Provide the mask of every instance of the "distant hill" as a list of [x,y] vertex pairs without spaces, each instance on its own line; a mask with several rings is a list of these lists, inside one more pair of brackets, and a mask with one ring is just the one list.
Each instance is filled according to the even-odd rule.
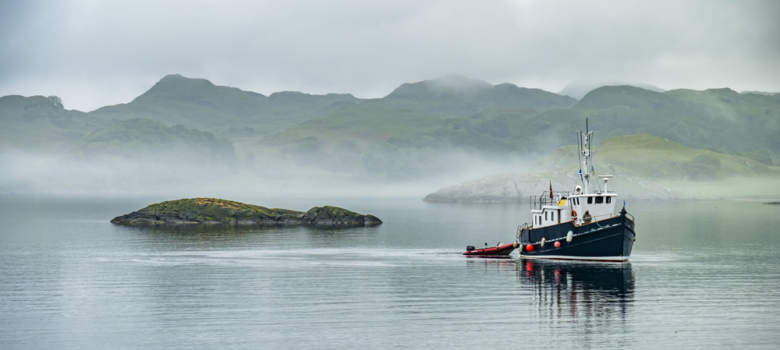
[[39,96],[28,97],[16,96],[5,96],[0,98],[0,146],[4,149],[13,149],[42,152],[64,152],[90,131],[108,123],[105,119],[74,110],[65,110],[61,103],[56,103],[47,97]]
[[772,92],[754,91],[743,91],[739,93],[742,94],[754,94],[765,95],[769,96],[778,94],[778,92]]
[[580,81],[575,81],[569,84],[557,94],[564,96],[569,96],[579,100],[581,99],[590,92],[598,88],[606,86],[631,86],[651,91],[660,92],[664,92],[665,90],[649,84],[632,83],[616,80],[586,81],[578,80]]
[[0,99],[0,151],[19,150],[46,152],[59,156],[71,149],[70,157],[90,157],[100,154],[130,155],[159,153],[170,155],[182,152],[184,158],[207,154],[227,144],[234,150],[216,158],[234,158],[236,164],[252,174],[277,171],[270,164],[289,163],[304,170],[372,180],[396,180],[429,179],[441,174],[477,167],[487,162],[507,167],[575,142],[575,132],[582,128],[587,117],[598,143],[610,137],[643,133],[654,135],[693,149],[710,148],[713,152],[748,158],[765,165],[779,164],[780,158],[780,94],[768,95],[752,93],[740,94],[728,89],[653,91],[655,87],[602,86],[589,91],[580,100],[537,89],[522,88],[511,84],[493,84],[460,76],[446,76],[420,82],[403,84],[381,99],[360,99],[348,94],[313,95],[289,91],[274,93],[268,96],[235,88],[215,85],[207,80],[168,75],[130,103],[104,107],[89,113],[65,110],[62,105],[45,97],[6,96]]
[[532,109],[538,111],[543,111],[559,108],[568,108],[574,105],[577,101],[570,97],[558,95],[544,90],[523,88],[507,83],[492,85],[486,82],[455,75],[450,75],[415,83],[404,83],[382,99],[381,103],[394,107],[408,108],[420,112],[436,114],[463,114],[480,112],[487,109],[503,108]]
[[533,110],[503,109],[491,109],[467,116],[451,116],[421,113],[410,109],[396,109],[366,103],[355,107],[345,108],[303,123],[257,143],[256,152],[274,152],[278,155],[302,164],[345,173],[358,173],[381,179],[409,179],[437,175],[472,165],[476,158],[482,159],[516,157],[526,153],[527,138],[533,130],[526,126],[538,114]]
[[258,135],[272,134],[316,116],[322,110],[335,103],[354,103],[360,100],[348,94],[313,95],[297,92],[278,92],[268,96],[231,87],[218,86],[205,79],[192,79],[176,74],[166,76],[146,92],[129,103],[104,107],[89,113],[92,115],[112,119],[146,118],[159,121],[169,125],[180,124],[217,133],[231,133]]
[[180,162],[216,163],[229,163],[235,160],[235,153],[231,142],[225,139],[218,138],[212,133],[188,128],[181,125],[169,127],[159,122],[148,119],[138,118],[116,121],[105,127],[92,131],[83,138],[67,153],[71,156],[84,159],[115,158],[165,163]]
[[[449,98],[432,93],[426,86],[412,84],[394,91],[398,105],[382,105],[369,101],[357,106],[344,108],[308,121],[258,142],[256,150],[276,150],[288,157],[306,161],[310,165],[348,172],[359,169],[375,176],[391,176],[418,177],[468,165],[459,163],[473,158],[460,156],[453,160],[447,156],[459,152],[480,158],[509,159],[513,156],[541,154],[563,145],[574,143],[576,131],[583,128],[587,117],[598,142],[612,136],[630,135],[638,132],[656,135],[691,148],[710,148],[735,155],[743,155],[768,165],[774,164],[768,151],[780,152],[780,96],[741,95],[727,89],[714,89],[702,91],[676,90],[661,93],[630,86],[605,86],[592,91],[570,108],[548,110],[539,114],[532,109],[506,108],[491,108],[458,114],[424,112],[425,108],[402,108],[423,99],[428,107],[430,101],[445,101]],[[457,83],[447,85],[462,95],[489,88],[490,84],[456,78]],[[411,101],[406,105],[399,101]]]
[[708,147],[722,150],[743,152],[764,149],[780,151],[780,96],[767,96],[751,94],[741,95],[730,89],[711,89],[703,91],[685,90],[673,90],[662,93],[627,86],[601,87],[591,92],[571,108],[580,113],[580,119],[588,117],[598,130],[603,131],[600,137],[613,136],[638,133],[647,133],[663,137],[693,148],[703,148]]
[[[706,150],[689,148],[668,140],[647,134],[607,138],[600,146],[595,147],[593,160],[597,174],[610,174],[615,176],[609,183],[609,188],[618,192],[623,198],[636,199],[694,199],[770,197],[780,196],[780,188],[772,185],[780,181],[780,167],[771,167],[749,158]],[[578,154],[575,146],[565,146],[541,158],[529,172],[499,174],[444,188],[428,195],[425,201],[528,201],[528,196],[537,195],[549,188],[551,181],[554,191],[571,192],[576,184],[580,184]],[[603,188],[603,184],[593,181],[590,186]]]

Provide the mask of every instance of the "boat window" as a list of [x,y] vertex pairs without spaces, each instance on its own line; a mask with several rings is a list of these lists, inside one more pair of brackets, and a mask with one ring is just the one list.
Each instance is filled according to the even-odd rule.
[[553,221],[555,221],[555,213],[553,212],[551,212],[551,216],[550,220]]
[[576,204],[579,205],[580,203],[579,198],[576,198]]
[[593,197],[588,197],[587,199],[587,203],[590,204],[594,203],[593,202]]
[[549,213],[545,212],[545,221],[549,220],[548,219],[548,214]]
[[606,197],[606,202],[607,204],[611,203],[611,196],[607,196],[609,197]]
[[596,204],[600,204],[603,203],[604,198],[602,196],[599,196],[595,197],[595,202]]

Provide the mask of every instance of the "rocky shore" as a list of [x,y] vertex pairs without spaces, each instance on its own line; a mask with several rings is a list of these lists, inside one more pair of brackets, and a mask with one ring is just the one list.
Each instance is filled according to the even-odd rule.
[[314,207],[306,212],[274,208],[270,208],[233,201],[210,198],[195,198],[167,201],[153,204],[134,212],[113,218],[110,223],[122,225],[194,224],[238,224],[293,225],[332,225],[355,226],[375,226],[381,224],[381,220],[372,215],[364,215],[337,207],[330,206]]

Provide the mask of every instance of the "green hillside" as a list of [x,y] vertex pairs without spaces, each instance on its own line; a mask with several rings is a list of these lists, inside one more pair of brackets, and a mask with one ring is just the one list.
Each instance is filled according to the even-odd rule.
[[369,104],[345,108],[301,124],[258,142],[255,152],[275,154],[308,166],[314,166],[329,170],[348,173],[359,173],[385,179],[406,179],[439,174],[468,165],[473,157],[491,158],[498,156],[506,158],[510,154],[516,157],[526,150],[525,146],[529,141],[521,136],[526,134],[525,123],[536,115],[536,111],[511,109],[503,110],[490,109],[470,116],[452,117],[415,112],[410,109],[395,109]]
[[[657,136],[694,149],[708,149],[719,154],[750,159],[766,166],[777,164],[780,156],[780,95],[740,94],[728,89],[651,91],[629,86],[606,86],[590,91],[581,101],[540,90],[522,88],[509,84],[492,85],[486,82],[458,76],[447,76],[415,83],[403,84],[382,99],[361,100],[347,94],[310,95],[298,92],[279,92],[267,96],[230,87],[216,86],[207,80],[168,75],[131,103],[104,107],[89,113],[65,110],[62,105],[43,97],[6,96],[0,99],[0,144],[4,149],[40,150],[59,155],[72,148],[71,156],[151,154],[158,151],[162,154],[209,154],[209,159],[234,158],[236,166],[253,171],[269,171],[267,164],[289,163],[308,171],[316,170],[367,179],[394,180],[422,179],[470,167],[479,162],[508,164],[544,154],[575,142],[575,131],[582,129],[587,118],[598,142],[608,137],[643,133]],[[705,156],[685,168],[688,175],[709,173],[715,162]],[[136,120],[125,124],[107,124],[118,120]],[[149,124],[150,119],[162,124]]]
[[578,101],[570,97],[558,95],[544,90],[523,88],[507,83],[496,85],[492,85],[486,82],[455,75],[451,75],[420,82],[403,84],[377,103],[396,108],[406,108],[425,113],[455,115],[480,112],[489,109],[499,108],[530,109],[541,111],[559,108],[569,108]]
[[[593,160],[602,173],[618,173],[622,175],[656,179],[701,181],[729,177],[745,177],[771,175],[780,175],[780,168],[764,164],[748,157],[718,152],[708,149],[698,149],[690,148],[666,139],[647,134],[636,134],[608,138],[594,148]],[[579,158],[575,146],[564,146],[542,159],[540,168],[567,168],[567,171],[579,169]]]
[[[258,142],[255,151],[276,152],[314,166],[351,173],[356,169],[375,175],[386,176],[423,177],[467,165],[458,163],[470,157],[509,160],[516,156],[542,154],[561,146],[575,143],[576,131],[582,129],[587,118],[598,142],[606,137],[644,133],[655,135],[691,148],[709,148],[717,152],[746,158],[768,165],[774,165],[771,152],[777,153],[780,147],[780,97],[751,94],[737,94],[730,90],[711,90],[701,91],[677,90],[661,93],[628,86],[611,86],[595,89],[570,109],[553,109],[540,113],[530,109],[508,108],[489,108],[476,112],[453,115],[421,112],[424,108],[408,108],[380,106],[372,101],[358,106],[344,108],[316,118]],[[391,95],[399,94],[413,106],[433,106],[428,102],[437,100],[421,82],[399,89]],[[459,90],[473,93],[492,86],[468,81],[462,82]],[[449,155],[460,154],[453,160]]]
[[707,147],[726,151],[751,152],[758,150],[770,150],[780,153],[780,95],[769,96],[754,94],[741,94],[729,89],[712,89],[703,91],[683,90],[674,90],[661,93],[625,86],[599,88],[591,92],[571,109],[580,113],[580,119],[587,117],[593,126],[599,130],[601,137],[640,133],[647,133],[666,138],[687,146],[697,148]]
[[[626,198],[666,199],[762,198],[775,198],[780,195],[780,188],[776,185],[780,179],[780,167],[768,166],[749,158],[702,149],[693,149],[659,137],[645,134],[607,138],[601,145],[594,147],[593,163],[597,174],[610,174],[615,176],[609,183],[609,189],[617,191]],[[444,188],[427,196],[427,201],[511,201],[526,200],[529,195],[536,195],[548,189],[550,181],[555,191],[569,191],[580,183],[578,154],[575,146],[564,146],[542,157],[528,172],[499,174]],[[594,181],[591,186],[604,187],[601,183]]]
[[186,128],[180,125],[168,127],[159,122],[147,119],[136,118],[132,119],[116,121],[106,127],[95,130],[89,133],[68,152],[70,156],[85,159],[105,157],[117,157],[136,160],[169,162],[175,160],[180,162],[189,161],[220,163],[230,163],[235,161],[235,155],[232,143],[226,139],[218,138],[213,133]]
[[74,110],[65,110],[61,102],[41,96],[26,97],[18,96],[5,96],[0,98],[0,148],[5,149],[16,149],[30,151],[62,153],[67,150],[87,133],[107,123],[104,119]]
[[171,125],[179,124],[237,138],[244,136],[255,137],[272,134],[316,116],[320,110],[327,109],[332,103],[354,103],[359,100],[348,94],[311,95],[298,92],[279,92],[268,96],[231,87],[217,86],[207,80],[187,78],[180,75],[168,75],[155,84],[152,88],[129,103],[104,107],[89,113],[93,115],[113,119],[147,118]]

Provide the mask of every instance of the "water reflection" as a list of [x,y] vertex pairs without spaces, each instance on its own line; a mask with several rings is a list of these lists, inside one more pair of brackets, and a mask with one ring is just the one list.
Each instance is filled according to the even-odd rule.
[[120,236],[138,238],[139,249],[170,250],[191,249],[214,250],[227,249],[231,250],[260,249],[288,249],[332,247],[345,248],[357,246],[373,239],[377,231],[377,227],[295,226],[262,225],[181,225],[111,226]]
[[594,263],[529,260],[521,259],[517,261],[519,284],[532,290],[532,301],[540,317],[564,320],[580,324],[587,329],[616,323],[623,323],[633,301],[635,281],[631,263]]
[[336,233],[356,231],[371,231],[376,229],[373,227],[351,226],[325,225],[242,225],[218,224],[181,224],[179,225],[149,225],[127,226],[116,226],[131,231],[135,231],[147,233],[188,234],[196,234],[249,233],[272,232],[290,232],[301,231],[313,233]]
[[486,272],[495,270],[504,272],[507,271],[516,271],[518,262],[516,258],[509,256],[499,256],[493,257],[481,256],[466,256],[466,263],[468,268],[484,268]]

